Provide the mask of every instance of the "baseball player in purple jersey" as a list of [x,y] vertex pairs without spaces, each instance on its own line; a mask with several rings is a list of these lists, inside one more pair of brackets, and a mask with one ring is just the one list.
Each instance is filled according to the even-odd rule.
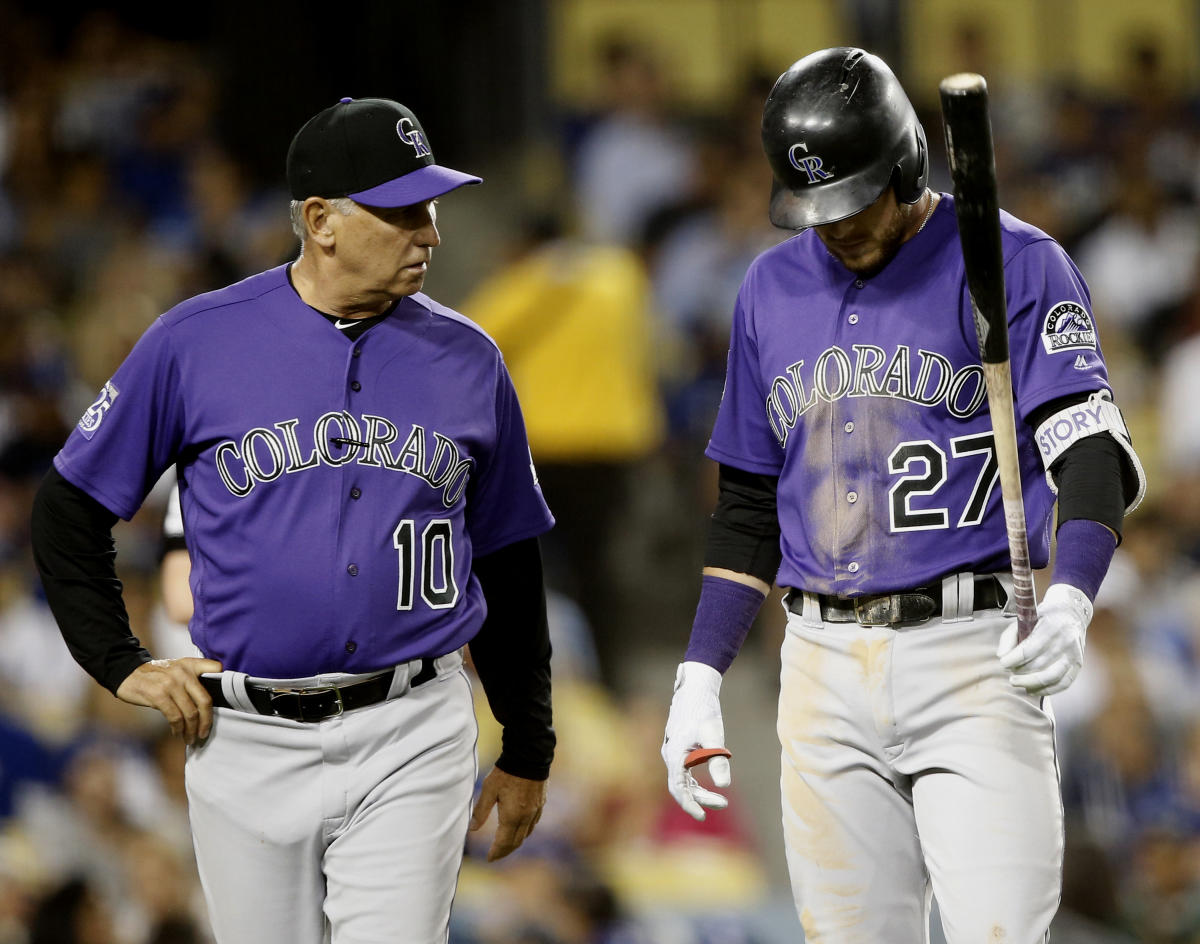
[[[706,454],[720,464],[720,485],[691,640],[677,676],[662,752],[673,797],[698,820],[726,798],[699,786],[684,765],[691,748],[724,748],[719,686],[772,582],[787,588],[778,726],[784,832],[796,906],[808,939],[833,944],[925,941],[932,891],[950,944],[1045,941],[1059,898],[1064,832],[1048,696],[1067,687],[1079,671],[1093,599],[1119,539],[1122,519],[1144,491],[1141,469],[1111,392],[1082,276],[1054,239],[1005,213],[1001,222],[1022,477],[1033,567],[1047,566],[1052,530],[1057,527],[1057,556],[1032,634],[1019,645],[1008,603],[1011,573],[986,395],[951,196],[928,190],[926,137],[903,90],[883,61],[858,49],[837,47],[802,58],[780,77],[765,105],[762,140],[776,179],[769,210],[773,224],[801,232],[757,258],[745,277],[734,311],[725,393]],[[729,761],[718,756],[708,766],[717,787],[730,784]]]
[[[313,117],[295,136],[286,159],[294,226],[302,244],[298,260],[180,304],[153,323],[80,420],[39,492],[34,508],[34,554],[67,644],[83,667],[125,702],[157,708],[189,745],[186,775],[196,855],[218,943],[443,942],[469,820],[475,828],[499,807],[492,859],[517,848],[540,817],[554,745],[550,706],[549,647],[537,536],[553,525],[535,478],[518,401],[499,351],[478,327],[420,292],[438,234],[434,198],[480,179],[436,164],[413,112],[392,100],[346,98]],[[195,606],[189,631],[204,657],[155,662],[130,631],[113,569],[111,525],[133,515],[163,470],[177,466]],[[462,655],[468,646],[493,711],[504,727],[503,750],[471,814],[476,726]]]

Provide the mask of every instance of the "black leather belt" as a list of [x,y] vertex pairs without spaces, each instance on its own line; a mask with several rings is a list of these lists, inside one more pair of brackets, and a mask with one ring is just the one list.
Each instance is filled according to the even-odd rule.
[[[886,625],[923,622],[942,613],[942,587],[940,583],[891,593],[871,594],[854,597],[817,594],[822,620],[826,622],[857,622],[863,625]],[[974,580],[974,610],[1002,608],[1007,600],[1007,593],[996,575],[975,575]],[[803,612],[804,594],[792,589],[786,599],[786,605],[791,612],[799,614]]]
[[[276,716],[303,722],[315,722],[339,715],[344,712],[382,702],[387,698],[395,673],[394,667],[368,679],[339,686],[325,686],[305,688],[287,688],[273,687],[247,682],[245,688],[250,701],[259,714]],[[221,679],[201,676],[200,681],[212,699],[214,707],[235,708],[224,695]],[[437,673],[434,658],[422,658],[420,668],[408,684],[413,688],[433,679]]]

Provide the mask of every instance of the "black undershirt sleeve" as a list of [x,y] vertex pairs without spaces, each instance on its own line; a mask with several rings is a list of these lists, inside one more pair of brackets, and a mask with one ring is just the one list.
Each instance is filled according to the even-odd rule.
[[469,644],[471,657],[494,717],[503,726],[502,749],[495,767],[515,776],[533,780],[547,780],[556,744],[552,715],[550,658],[551,653],[540,547],[535,537],[512,544],[474,560],[473,570],[481,585],[488,609],[484,625]]
[[63,477],[55,468],[50,469],[35,495],[31,519],[33,556],[52,612],[73,658],[96,680],[114,694],[129,673],[152,657],[132,633],[115,568],[116,552],[111,530],[119,517]]
[[704,565],[752,575],[771,585],[775,581],[782,558],[777,505],[778,476],[751,473],[721,463],[719,470],[717,506],[711,518],[704,556]]
[[[1108,527],[1121,539],[1125,509],[1137,490],[1137,476],[1123,449],[1107,431],[1083,438],[1070,446],[1051,466],[1050,471],[1058,490],[1057,527],[1069,520],[1084,519],[1096,521]],[[1086,402],[1087,395],[1073,395],[1052,401],[1034,410],[1029,417],[1029,424],[1035,430],[1053,414],[1074,404]]]
[[1087,437],[1070,446],[1052,467],[1051,472],[1058,490],[1057,528],[1071,519],[1090,519],[1105,525],[1115,533],[1120,543],[1126,502],[1122,479],[1125,462],[1125,453],[1109,433],[1103,433]]

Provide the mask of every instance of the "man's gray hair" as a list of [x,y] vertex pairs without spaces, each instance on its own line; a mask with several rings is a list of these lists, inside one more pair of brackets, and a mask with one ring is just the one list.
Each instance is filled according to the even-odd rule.
[[[292,230],[303,246],[306,241],[307,237],[307,230],[302,214],[303,201],[291,200],[289,210]],[[339,198],[329,198],[325,201],[335,210],[343,216],[356,212],[357,204],[347,196]]]

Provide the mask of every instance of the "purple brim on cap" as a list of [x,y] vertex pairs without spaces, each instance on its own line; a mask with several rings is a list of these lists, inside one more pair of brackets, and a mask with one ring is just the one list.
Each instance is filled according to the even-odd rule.
[[357,202],[368,206],[387,207],[397,207],[426,202],[464,185],[482,183],[481,178],[434,164],[430,164],[407,174],[366,190],[346,195]]

